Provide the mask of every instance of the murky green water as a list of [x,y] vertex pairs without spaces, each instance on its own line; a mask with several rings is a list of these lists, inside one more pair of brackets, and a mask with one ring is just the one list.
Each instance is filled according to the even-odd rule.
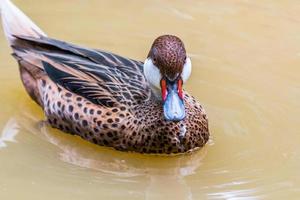
[[17,64],[9,54],[10,50],[0,31],[0,130],[0,199],[131,199],[240,199],[245,196],[249,199],[298,199],[300,195],[300,128],[300,5],[298,1],[236,0],[212,1],[208,0],[168,1],[132,1],[68,0],[64,1],[28,0],[13,1],[32,18],[49,36],[86,46],[103,49],[144,61],[152,42],[158,35],[169,33],[177,35],[183,39],[193,62],[193,74],[185,88],[202,102],[208,114],[212,138],[209,144],[202,150],[190,155],[171,157],[150,156],[120,152],[90,144],[80,139],[49,128],[42,123],[44,116],[39,107],[27,96],[19,78]]

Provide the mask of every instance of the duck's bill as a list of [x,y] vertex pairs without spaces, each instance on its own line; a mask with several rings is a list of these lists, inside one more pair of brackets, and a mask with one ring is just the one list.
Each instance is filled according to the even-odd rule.
[[185,117],[185,108],[183,99],[182,95],[181,86],[180,87],[179,86],[180,90],[178,88],[179,84],[182,84],[176,81],[174,82],[166,81],[166,88],[165,86],[166,91],[165,95],[163,99],[164,102],[163,105],[164,116],[167,121],[180,121],[184,119]]

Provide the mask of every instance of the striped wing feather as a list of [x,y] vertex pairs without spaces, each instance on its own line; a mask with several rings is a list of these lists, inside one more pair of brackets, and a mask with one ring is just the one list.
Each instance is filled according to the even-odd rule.
[[103,106],[111,107],[120,104],[130,104],[137,103],[150,97],[150,89],[143,74],[142,67],[143,63],[135,60],[129,59],[113,54],[104,51],[89,49],[46,37],[42,36],[38,38],[23,36],[14,36],[19,39],[18,45],[13,46],[15,56],[44,70],[51,79],[55,82],[68,90],[84,97],[96,104]]

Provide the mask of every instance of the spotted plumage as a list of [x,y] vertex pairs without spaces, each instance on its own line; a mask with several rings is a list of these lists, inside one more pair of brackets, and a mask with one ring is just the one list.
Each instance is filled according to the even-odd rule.
[[182,73],[184,63],[186,59],[186,51],[184,45],[180,39],[178,37],[170,35],[164,35],[159,37],[154,41],[152,46],[149,52],[148,57],[152,57],[154,62],[159,68],[162,74],[166,75],[169,79],[174,80],[178,75]]
[[[5,0],[4,6],[9,8],[2,13],[4,30],[13,50],[13,55],[18,61],[22,80],[26,90],[32,98],[42,107],[50,125],[65,132],[77,135],[93,143],[104,146],[109,146],[122,151],[134,151],[144,153],[181,153],[193,150],[203,146],[209,139],[208,122],[204,109],[193,97],[181,89],[182,82],[190,72],[190,68],[183,43],[179,38],[170,35],[162,36],[155,40],[148,57],[151,62],[147,64],[103,51],[85,48],[50,38],[33,24],[30,20],[9,1]],[[166,100],[156,93],[160,80],[164,80],[167,88],[163,88]],[[161,71],[159,76],[151,77],[145,72],[145,68]],[[20,29],[9,24],[10,20],[15,20],[16,24],[21,24],[24,28]],[[178,116],[182,108],[184,115]]]

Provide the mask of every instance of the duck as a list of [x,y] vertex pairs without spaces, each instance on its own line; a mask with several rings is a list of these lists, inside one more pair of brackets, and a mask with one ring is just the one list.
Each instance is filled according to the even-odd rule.
[[192,67],[191,60],[187,53],[183,42],[179,37],[172,35],[161,35],[155,39],[144,62],[131,59],[102,50],[87,48],[48,37],[37,25],[9,0],[2,0],[1,5],[1,14],[4,33],[13,52],[12,55],[18,63],[21,80],[27,93],[43,110],[48,124],[54,128],[81,138],[97,145],[111,147],[117,150],[123,151],[156,154],[174,154],[190,152],[203,147],[209,139],[208,118],[203,106],[192,96],[183,89],[183,85],[187,82],[191,74]]

